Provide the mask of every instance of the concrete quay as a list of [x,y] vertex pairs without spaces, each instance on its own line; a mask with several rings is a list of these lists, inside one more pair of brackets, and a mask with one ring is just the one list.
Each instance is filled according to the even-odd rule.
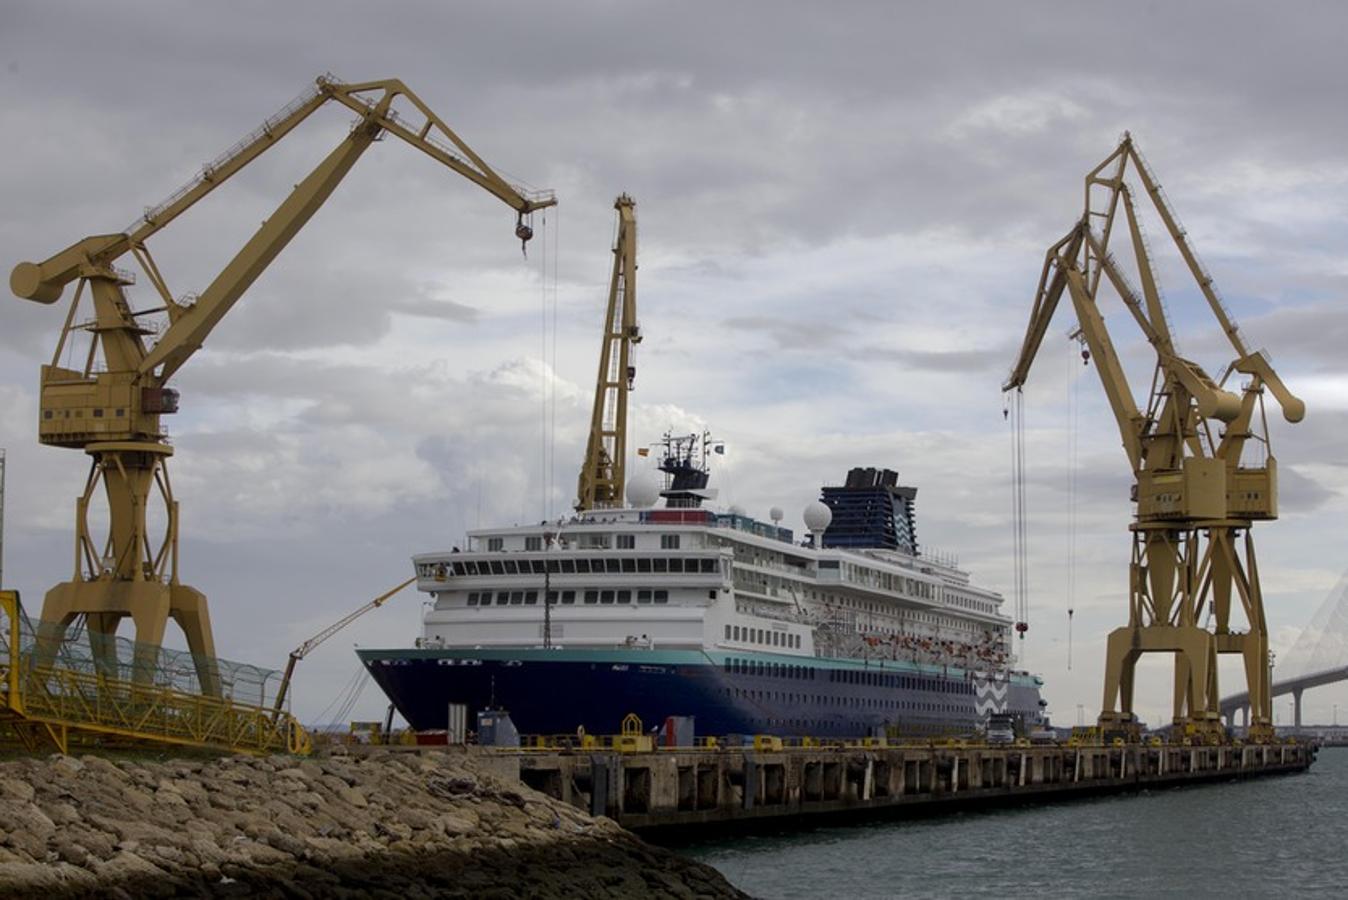
[[867,748],[660,750],[649,752],[520,750],[500,752],[518,766],[519,780],[536,790],[638,832],[706,831],[751,823],[780,828],[788,819],[820,824],[829,819],[927,812],[1069,798],[1306,771],[1314,761],[1317,747],[1312,744],[1278,743],[1240,746],[914,746]]

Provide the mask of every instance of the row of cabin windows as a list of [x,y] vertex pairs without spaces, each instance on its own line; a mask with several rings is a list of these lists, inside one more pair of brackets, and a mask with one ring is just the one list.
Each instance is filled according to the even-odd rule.
[[733,674],[764,675],[777,678],[785,678],[805,680],[812,680],[817,677],[816,670],[806,666],[780,662],[730,658],[724,664],[725,671]]
[[[674,534],[662,534],[660,543],[661,549],[680,549],[680,535]],[[635,549],[635,534],[618,534],[615,539],[617,549]],[[525,536],[525,551],[540,551],[544,548],[542,536]],[[487,551],[492,552],[500,552],[504,550],[504,538],[496,537],[487,539]],[[607,546],[607,540],[597,542],[601,546]]]
[[725,639],[730,640],[756,643],[764,645],[797,649],[801,646],[801,636],[765,629],[725,625]]
[[[836,683],[863,685],[908,690],[926,690],[960,694],[974,694],[974,688],[971,682],[874,672],[841,670],[827,670],[827,680]],[[818,677],[815,669],[791,664],[735,659],[731,658],[724,665],[725,671],[732,673],[794,679],[804,678],[811,679]],[[745,628],[746,632],[758,631]],[[927,707],[915,706],[916,710]]]
[[712,558],[567,558],[559,559],[456,561],[449,563],[429,563],[421,565],[423,577],[441,577],[450,573],[460,576],[542,574],[549,570],[558,574],[717,574],[719,560]]
[[885,673],[842,670],[830,670],[829,681],[853,684],[887,687],[908,690],[919,690],[940,691],[946,693],[973,694],[975,689],[972,684],[966,681],[957,681],[950,679],[900,675],[893,675]]
[[[636,604],[668,604],[668,590],[642,590],[619,590],[549,591],[547,595],[550,605],[575,605],[578,593],[585,605],[630,605],[635,594]],[[514,605],[537,605],[540,591],[525,591],[475,592],[467,594],[467,606],[487,607],[493,604],[493,595],[497,606]]]
[[898,700],[887,698],[803,694],[734,687],[724,689],[726,695],[759,701],[793,703],[812,703],[816,705],[856,708],[899,710],[940,713],[967,713],[967,708],[960,705]]

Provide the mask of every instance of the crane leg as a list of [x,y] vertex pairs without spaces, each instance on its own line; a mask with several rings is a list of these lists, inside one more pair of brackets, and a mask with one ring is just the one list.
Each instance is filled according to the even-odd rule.
[[90,645],[94,660],[95,670],[105,678],[119,679],[117,651],[115,640],[116,632],[122,616],[112,613],[89,613],[86,617]]
[[185,585],[175,584],[170,586],[170,613],[185,635],[198,677],[200,690],[203,695],[217,697],[221,695],[220,682],[207,601],[204,593]]
[[135,640],[133,680],[139,683],[150,683],[158,666],[160,651],[170,609],[168,586],[143,582],[127,584],[122,591],[117,591],[115,585],[114,592],[127,595],[124,601],[135,628]]
[[1138,656],[1137,641],[1138,628],[1122,627],[1111,632],[1107,641],[1104,694],[1102,705],[1101,721],[1132,720],[1133,687],[1135,663]]

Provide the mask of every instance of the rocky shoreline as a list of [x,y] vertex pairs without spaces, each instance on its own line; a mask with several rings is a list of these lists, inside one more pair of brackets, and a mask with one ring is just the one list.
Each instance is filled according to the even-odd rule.
[[185,897],[590,897],[745,898],[712,868],[647,844],[606,818],[595,818],[515,782],[493,776],[489,762],[459,753],[398,753],[387,751],[359,757],[342,754],[303,760],[286,757],[159,760],[94,756],[11,759],[0,763],[0,897]]

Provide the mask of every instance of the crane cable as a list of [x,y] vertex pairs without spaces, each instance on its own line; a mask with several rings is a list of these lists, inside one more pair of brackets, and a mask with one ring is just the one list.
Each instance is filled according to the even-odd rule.
[[[357,663],[355,670],[352,675],[341,689],[313,720],[314,726],[320,728],[325,725],[332,725],[340,721],[342,717],[340,711],[348,706],[347,702],[353,693],[358,693],[359,684],[368,673],[363,664]],[[326,718],[335,708],[339,712],[330,719]]]
[[550,398],[549,447],[548,452],[550,461],[549,465],[548,516],[551,520],[553,510],[552,501],[555,495],[557,467],[556,456],[556,439],[558,336],[558,279],[560,224],[560,213],[554,208],[552,233],[553,243],[552,256],[551,299],[552,328],[551,339],[551,360],[552,388]]
[[559,219],[555,209],[552,234],[551,265],[549,269],[548,215],[546,208],[541,214],[540,291],[540,474],[541,512],[543,521],[551,520],[556,482],[557,332],[558,328],[558,261]]
[[1018,387],[1012,396],[1009,409],[1012,426],[1012,449],[1013,465],[1012,480],[1013,532],[1015,629],[1020,639],[1023,652],[1025,634],[1028,630],[1026,497],[1025,472],[1025,458],[1026,454],[1023,391]]
[[541,220],[543,232],[539,257],[540,312],[541,316],[540,339],[540,479],[541,519],[546,520],[549,516],[550,496],[548,442],[549,377],[548,368],[548,260],[547,215],[544,209]]
[[1079,387],[1080,381],[1079,370],[1075,363],[1079,352],[1086,365],[1090,363],[1085,351],[1084,337],[1077,333],[1076,338],[1077,348],[1073,349],[1069,357],[1068,400],[1068,495],[1067,521],[1068,525],[1067,568],[1068,634],[1067,667],[1070,672],[1072,665],[1072,623],[1076,602],[1076,556],[1077,500],[1079,473],[1079,430],[1080,408]]

